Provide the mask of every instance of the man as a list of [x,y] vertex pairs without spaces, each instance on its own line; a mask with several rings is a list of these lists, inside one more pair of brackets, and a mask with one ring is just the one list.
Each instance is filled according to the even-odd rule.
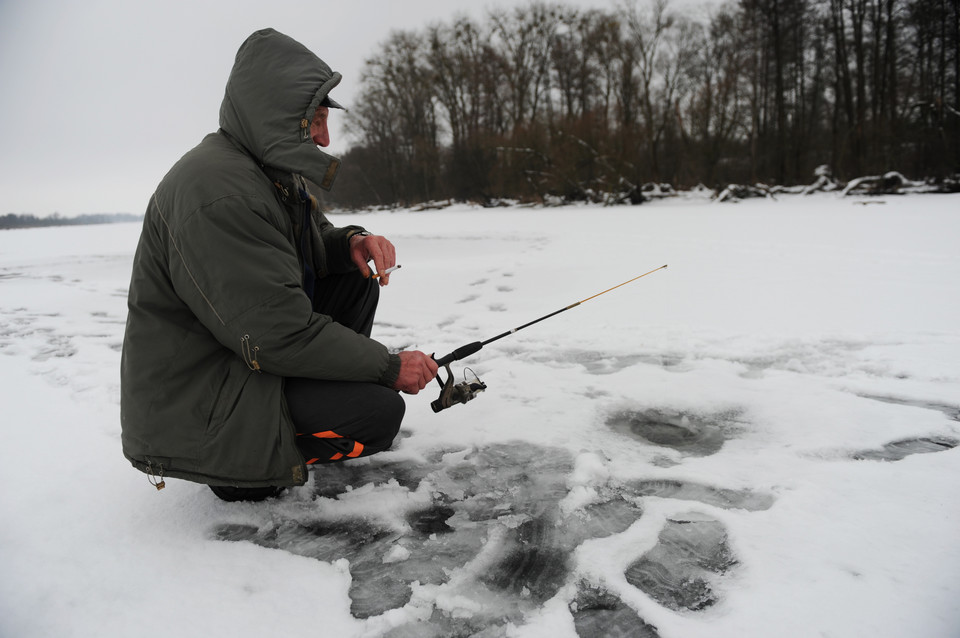
[[[207,136],[172,167],[149,202],[133,267],[121,367],[121,418],[124,455],[160,487],[165,476],[206,483],[224,500],[259,500],[307,480],[307,466],[373,454],[390,446],[405,411],[397,390],[416,395],[437,373],[436,362],[418,350],[393,354],[369,336],[380,291],[397,259],[392,243],[357,226],[334,227],[319,209],[306,180],[329,190],[340,162],[319,149],[330,144],[327,120],[330,108],[343,108],[327,95],[342,78],[300,43],[269,28],[252,34],[238,51],[220,109],[220,130]],[[368,261],[382,275],[374,280]]]

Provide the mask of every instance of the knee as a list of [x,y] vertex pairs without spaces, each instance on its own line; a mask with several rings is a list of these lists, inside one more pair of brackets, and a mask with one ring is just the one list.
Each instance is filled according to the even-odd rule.
[[374,413],[373,417],[377,425],[377,439],[375,446],[384,449],[389,447],[399,432],[406,408],[405,402],[399,393],[384,387],[371,407]]
[[390,390],[391,397],[388,402],[387,411],[387,421],[389,425],[389,429],[391,441],[399,432],[403,418],[405,414],[406,404],[401,395],[397,391]]

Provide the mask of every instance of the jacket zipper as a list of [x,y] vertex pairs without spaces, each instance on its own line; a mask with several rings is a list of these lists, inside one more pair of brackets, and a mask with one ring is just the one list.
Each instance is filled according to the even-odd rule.
[[311,243],[311,227],[312,199],[302,178],[295,177],[295,186],[298,190],[299,200],[299,208],[298,212],[299,230],[296,237],[298,254],[301,268],[301,282],[305,292],[312,302],[316,281],[318,277],[314,267],[313,252]]

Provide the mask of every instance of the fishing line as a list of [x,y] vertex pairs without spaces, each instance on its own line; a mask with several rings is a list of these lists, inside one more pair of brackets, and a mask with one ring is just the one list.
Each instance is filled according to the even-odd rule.
[[669,267],[665,265],[628,280],[534,320],[493,337],[485,341],[478,341],[462,346],[445,356],[435,360],[439,366],[447,368],[447,381],[442,381],[438,376],[437,380],[441,387],[441,393],[439,398],[431,404],[433,411],[438,412],[458,403],[465,403],[473,399],[480,392],[486,389],[486,385],[477,378],[473,383],[466,381],[457,384],[453,384],[453,375],[448,366],[453,362],[462,359],[475,353],[487,345],[542,321],[548,319],[651,274]]

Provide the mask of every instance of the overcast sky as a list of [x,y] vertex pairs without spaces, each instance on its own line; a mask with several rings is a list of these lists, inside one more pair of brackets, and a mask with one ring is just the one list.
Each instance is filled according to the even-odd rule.
[[[236,0],[217,2],[198,0],[0,0],[0,214],[19,213],[71,215],[96,212],[143,212],[150,194],[171,165],[206,134],[217,129],[219,106],[237,48],[252,31],[270,26],[299,40],[345,77],[331,95],[349,108],[356,92],[363,63],[394,29],[419,29],[435,22],[448,22],[460,12],[480,17],[492,6],[528,5],[528,0],[362,0],[333,2],[286,0]],[[565,0],[564,5],[612,9],[615,0]],[[347,148],[338,123],[333,121],[331,150],[335,155]]]

